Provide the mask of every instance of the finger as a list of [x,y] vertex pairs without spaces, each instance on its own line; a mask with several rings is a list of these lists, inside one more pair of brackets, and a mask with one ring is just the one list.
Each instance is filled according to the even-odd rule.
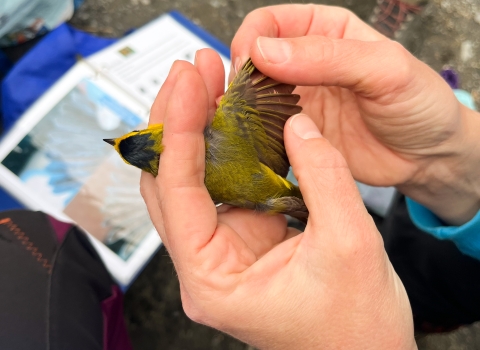
[[299,38],[279,39],[259,37],[251,51],[251,56],[254,64],[263,73],[282,82],[299,85],[310,85],[337,86],[347,88],[369,97],[388,96],[389,92],[405,89],[420,68],[413,56],[399,44],[392,41],[386,41],[368,42],[356,40],[332,39],[321,36],[308,36]]
[[368,226],[364,231],[368,233],[372,231],[372,224],[350,171],[344,158],[320,133],[314,122],[308,116],[301,114],[291,117],[285,126],[285,142],[287,153],[300,187],[303,196],[310,213],[306,231],[310,227],[315,232],[317,242],[321,242],[326,247],[333,242],[341,243],[348,242],[347,238],[356,238],[357,232]]
[[[175,61],[171,68],[169,73],[158,94],[151,108],[150,115],[149,125],[163,123],[167,104],[176,82],[178,73],[183,70],[189,70],[196,69],[187,62],[183,61]],[[169,248],[168,239],[164,233],[163,218],[159,205],[157,195],[158,190],[156,186],[154,177],[148,173],[142,172],[140,183],[141,194],[145,202],[151,219],[154,224],[157,231],[167,249]]]
[[[259,36],[285,38],[312,35],[320,35],[332,38],[358,39],[366,41],[385,40],[386,38],[361,20],[349,10],[343,8],[320,5],[295,5],[289,4],[260,8],[248,14],[236,34],[232,42],[231,49],[232,65],[238,69],[248,59],[251,46]],[[233,78],[234,72],[228,78]]]
[[169,249],[169,245],[168,240],[165,234],[163,218],[159,205],[157,193],[158,191],[154,177],[149,173],[142,171],[140,182],[140,191],[144,201],[147,207],[148,212],[151,219],[154,224],[155,228],[167,250]]
[[188,69],[180,72],[168,103],[164,125],[164,132],[163,143],[165,147],[160,159],[159,174],[156,179],[159,190],[160,204],[163,216],[166,234],[170,247],[170,253],[174,256],[189,256],[193,255],[210,240],[216,226],[216,212],[215,207],[204,184],[205,168],[205,147],[203,132],[207,121],[208,103],[208,96],[206,87],[201,77],[197,71]]
[[195,69],[192,65],[185,61],[176,60],[173,64],[168,75],[159,92],[151,108],[150,115],[149,125],[163,123],[164,118],[167,104],[172,92],[176,82],[178,73],[183,70],[191,70]]
[[209,120],[212,120],[215,112],[217,108],[216,99],[224,93],[225,77],[225,73],[223,63],[218,53],[211,49],[204,49],[197,51],[195,58],[195,65],[206,86],[208,95],[208,114]]

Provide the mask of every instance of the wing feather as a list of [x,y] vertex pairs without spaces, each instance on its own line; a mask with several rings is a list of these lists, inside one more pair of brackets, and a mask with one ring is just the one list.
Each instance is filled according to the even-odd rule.
[[236,76],[224,96],[225,103],[221,103],[225,116],[229,118],[235,118],[239,124],[239,130],[244,133],[245,125],[252,137],[260,162],[266,165],[279,175],[284,177],[288,174],[289,164],[284,145],[283,131],[286,120],[292,115],[301,112],[302,108],[297,104],[301,96],[292,93],[296,86],[278,82],[257,70],[250,58]]

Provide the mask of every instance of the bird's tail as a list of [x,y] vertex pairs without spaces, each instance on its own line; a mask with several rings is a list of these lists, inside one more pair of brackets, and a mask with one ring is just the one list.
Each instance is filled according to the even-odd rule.
[[306,224],[308,219],[309,213],[308,209],[305,204],[302,198],[295,196],[287,196],[269,200],[268,205],[272,208],[272,212],[288,215],[297,219]]

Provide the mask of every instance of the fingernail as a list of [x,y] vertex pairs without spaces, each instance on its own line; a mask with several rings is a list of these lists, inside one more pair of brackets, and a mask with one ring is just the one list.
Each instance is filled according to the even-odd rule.
[[234,66],[235,74],[238,73],[238,72],[241,68],[242,63],[240,57],[236,57],[234,62]]
[[257,37],[257,45],[261,54],[265,61],[270,63],[277,64],[283,63],[289,59],[291,55],[291,46],[289,42],[283,39],[272,38],[264,37]]
[[303,114],[296,114],[290,121],[290,126],[295,134],[302,139],[321,138],[322,136],[314,122],[307,115]]

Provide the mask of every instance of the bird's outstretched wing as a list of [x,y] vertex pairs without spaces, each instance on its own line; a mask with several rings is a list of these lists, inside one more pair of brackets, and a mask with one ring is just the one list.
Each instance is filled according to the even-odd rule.
[[296,86],[278,82],[260,72],[249,59],[238,73],[229,87],[220,105],[226,117],[234,118],[243,126],[237,129],[241,131],[246,126],[253,140],[260,161],[266,165],[279,175],[285,178],[289,169],[289,164],[284,145],[283,131],[286,120],[292,115],[301,112],[302,108],[296,104],[301,96],[292,93]]

